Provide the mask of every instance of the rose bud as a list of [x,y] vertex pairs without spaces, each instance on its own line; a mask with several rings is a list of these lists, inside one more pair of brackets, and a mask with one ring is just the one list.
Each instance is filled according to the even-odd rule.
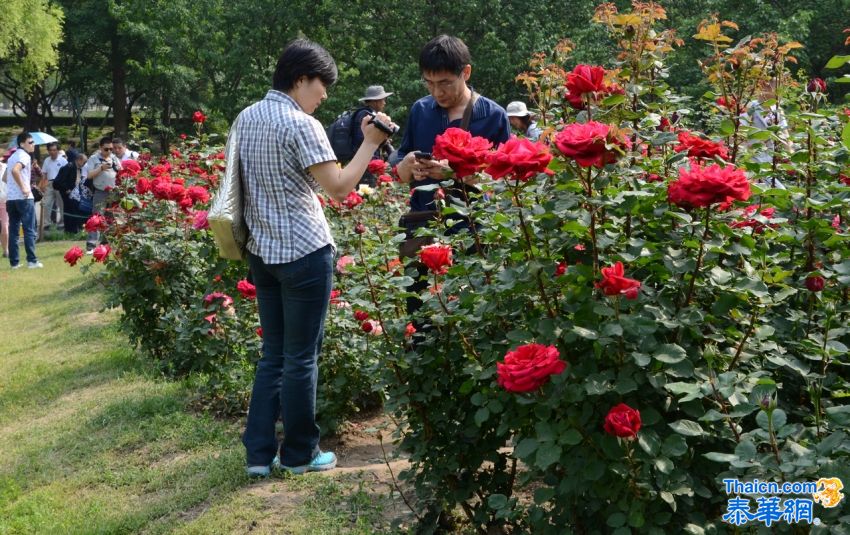
[[820,78],[812,78],[807,85],[807,91],[810,93],[822,93],[826,92],[827,86],[826,82]]
[[356,234],[362,234],[366,232],[366,228],[364,224],[360,223],[359,223],[355,226],[354,230]]
[[818,275],[813,275],[815,276],[810,276],[805,279],[805,285],[808,290],[812,292],[818,292],[822,291],[825,285],[825,281],[823,277]]
[[445,192],[442,188],[438,188],[440,189],[437,189],[434,195],[435,199],[440,200],[444,200],[445,198]]
[[369,321],[363,321],[361,324],[361,328],[363,332],[368,333],[372,331],[373,330],[373,326],[371,322]]
[[368,319],[369,319],[369,313],[365,311],[361,310],[358,310],[354,312],[354,316],[356,320],[362,322]]

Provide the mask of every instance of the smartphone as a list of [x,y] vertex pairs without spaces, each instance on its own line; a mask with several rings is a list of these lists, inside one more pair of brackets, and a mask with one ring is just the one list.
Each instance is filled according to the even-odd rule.
[[433,159],[432,157],[432,153],[428,152],[418,151],[414,151],[414,155],[417,160],[429,160]]

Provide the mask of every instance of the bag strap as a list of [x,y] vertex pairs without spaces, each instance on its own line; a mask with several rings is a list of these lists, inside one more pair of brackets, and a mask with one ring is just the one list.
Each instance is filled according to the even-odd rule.
[[462,129],[468,131],[471,121],[474,106],[479,96],[474,90],[472,90],[470,99],[464,111],[460,127]]

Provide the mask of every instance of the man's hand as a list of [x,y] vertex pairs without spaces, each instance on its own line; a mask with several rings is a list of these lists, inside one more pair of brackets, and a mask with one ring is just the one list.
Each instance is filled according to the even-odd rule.
[[447,172],[452,171],[448,165],[448,160],[416,160],[414,152],[409,152],[398,165],[399,173],[406,175],[409,170],[412,180],[419,181],[429,178],[441,179],[445,177]]

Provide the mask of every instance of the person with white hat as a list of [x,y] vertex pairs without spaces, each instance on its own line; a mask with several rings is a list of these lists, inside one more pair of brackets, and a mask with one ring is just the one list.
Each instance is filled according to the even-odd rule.
[[531,141],[537,141],[542,132],[535,121],[533,121],[531,113],[528,110],[525,103],[521,101],[513,101],[508,104],[506,110],[511,126]]
[[[357,99],[364,105],[355,112],[352,120],[352,124],[359,125],[367,113],[376,113],[383,112],[386,106],[386,98],[394,93],[392,92],[386,92],[383,86],[379,85],[372,85],[367,87],[364,96]],[[354,128],[352,134],[352,148],[355,153],[362,143],[364,138],[361,128]],[[386,160],[389,154],[395,149],[387,142],[377,150],[373,158]],[[377,178],[367,172],[360,181],[364,183],[374,186]]]

